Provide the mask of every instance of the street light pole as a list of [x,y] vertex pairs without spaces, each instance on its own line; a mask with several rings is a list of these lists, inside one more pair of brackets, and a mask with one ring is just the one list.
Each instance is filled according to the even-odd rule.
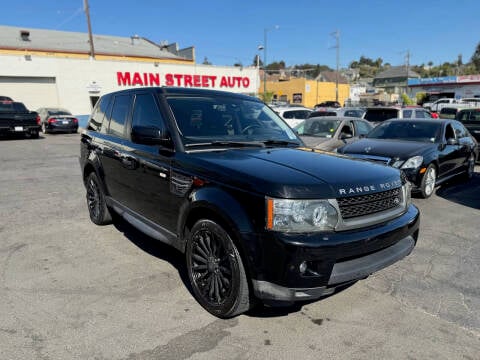
[[[263,69],[264,67],[263,80],[264,85],[263,94],[263,99],[265,102],[267,91],[267,87],[266,83],[267,79],[266,73],[267,59],[267,32],[272,28],[264,28],[264,41],[263,48],[264,54]],[[279,27],[277,24],[273,29],[278,29]]]
[[267,88],[266,84],[266,80],[267,76],[266,76],[267,56],[267,33],[268,29],[266,27],[264,30],[264,42],[263,46],[264,54],[263,69],[264,73],[263,74],[263,83],[264,87],[263,92],[263,99],[265,102],[266,98]]

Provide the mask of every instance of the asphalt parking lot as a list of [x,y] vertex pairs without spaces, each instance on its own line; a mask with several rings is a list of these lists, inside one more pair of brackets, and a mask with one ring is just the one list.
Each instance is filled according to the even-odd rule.
[[182,254],[149,238],[125,223],[99,227],[89,221],[78,159],[79,134],[41,136],[38,140],[0,140],[0,359],[321,359],[480,359],[480,166],[471,182],[453,182],[439,188],[430,200],[414,199],[422,214],[420,238],[414,252],[404,260],[335,295],[304,306],[284,309],[260,308],[230,320],[219,320],[202,309],[190,295]]

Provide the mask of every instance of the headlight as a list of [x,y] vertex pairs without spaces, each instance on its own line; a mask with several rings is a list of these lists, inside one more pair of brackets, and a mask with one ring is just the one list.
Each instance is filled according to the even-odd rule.
[[276,231],[291,232],[303,232],[326,231],[332,231],[338,223],[338,214],[336,209],[326,200],[297,200],[277,199],[267,198],[267,229]]
[[421,156],[416,156],[409,158],[401,167],[401,169],[414,169],[420,167],[423,162],[423,157]]

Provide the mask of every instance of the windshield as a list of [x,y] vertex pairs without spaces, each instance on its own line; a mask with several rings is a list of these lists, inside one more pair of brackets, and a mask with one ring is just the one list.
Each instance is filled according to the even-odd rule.
[[299,135],[312,136],[318,137],[331,138],[336,131],[339,126],[340,126],[341,120],[325,119],[318,119],[312,118],[307,120],[295,128]]
[[64,115],[71,115],[71,113],[65,110],[52,110],[47,113],[51,116]]
[[222,97],[215,96],[189,97],[169,97],[167,101],[173,113],[185,146],[206,145],[210,143],[219,144],[219,143],[237,145],[250,142],[263,144],[265,142],[272,144],[279,141],[285,144],[301,145],[301,142],[290,127],[272,110],[260,101],[226,96]]
[[441,123],[432,121],[431,122],[427,121],[417,122],[405,120],[397,121],[383,123],[373,129],[367,136],[368,138],[379,139],[390,139],[425,142],[435,142],[439,140],[441,135]]
[[366,114],[365,112],[364,119],[365,119],[372,122],[381,122],[390,119],[398,117],[398,112],[400,112],[396,109],[382,108],[375,108],[371,109],[367,109]]

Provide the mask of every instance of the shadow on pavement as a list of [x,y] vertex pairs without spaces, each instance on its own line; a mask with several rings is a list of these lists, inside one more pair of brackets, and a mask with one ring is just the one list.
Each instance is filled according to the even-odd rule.
[[444,184],[436,191],[436,195],[447,200],[466,206],[470,207],[474,209],[480,209],[480,175],[477,171],[471,180],[466,181],[464,180],[458,179],[450,181]]

